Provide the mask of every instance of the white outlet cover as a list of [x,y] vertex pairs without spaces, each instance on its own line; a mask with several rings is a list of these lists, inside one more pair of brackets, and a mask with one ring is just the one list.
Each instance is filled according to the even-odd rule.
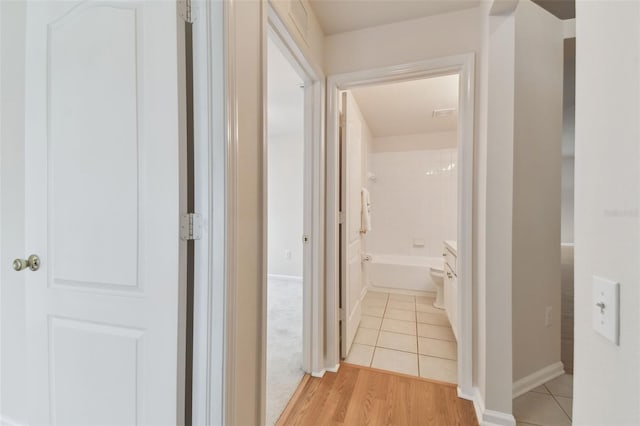
[[[615,344],[619,346],[619,283],[606,279],[600,277],[594,276],[593,281],[592,306],[592,322],[594,330]],[[600,304],[605,304],[602,309]]]

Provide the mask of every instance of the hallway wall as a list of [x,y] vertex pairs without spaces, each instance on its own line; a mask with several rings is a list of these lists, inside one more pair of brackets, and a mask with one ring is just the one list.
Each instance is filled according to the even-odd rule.
[[[514,382],[554,365],[560,371],[561,278],[560,266],[561,260],[560,248],[561,232],[560,219],[561,203],[563,64],[563,50],[564,42],[562,21],[529,0],[521,0],[515,12],[515,95],[513,179],[513,244],[512,248],[513,274],[513,378]],[[546,309],[551,309],[551,323],[546,325]]]
[[[640,128],[638,124],[640,115],[640,1],[577,1],[576,6],[576,69],[575,227],[575,344],[573,422],[580,425],[640,425],[640,269],[638,262],[640,250]],[[597,309],[592,298],[592,282],[595,275],[620,282],[620,344],[616,345],[595,332],[592,327],[593,311]]]

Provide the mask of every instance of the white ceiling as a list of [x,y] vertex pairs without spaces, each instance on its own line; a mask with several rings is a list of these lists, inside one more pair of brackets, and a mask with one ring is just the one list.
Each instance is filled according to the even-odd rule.
[[478,6],[482,0],[310,0],[311,6],[320,23],[325,35],[329,35],[408,20],[471,8]]
[[289,134],[295,132],[302,132],[304,124],[304,91],[301,87],[302,80],[269,36],[267,50],[267,120],[268,135]]
[[[440,77],[352,89],[351,91],[374,137],[396,136],[457,130],[458,86],[458,74]],[[456,108],[455,113],[447,117],[433,118],[432,113],[434,109]]]

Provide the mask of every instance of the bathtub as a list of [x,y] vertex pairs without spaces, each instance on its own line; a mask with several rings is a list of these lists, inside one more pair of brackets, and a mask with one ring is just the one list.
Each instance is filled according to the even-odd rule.
[[374,287],[420,291],[435,292],[436,288],[430,276],[429,269],[432,266],[436,266],[442,269],[444,260],[440,257],[429,257],[409,256],[378,254],[371,254],[371,260],[365,263],[365,276],[370,286]]

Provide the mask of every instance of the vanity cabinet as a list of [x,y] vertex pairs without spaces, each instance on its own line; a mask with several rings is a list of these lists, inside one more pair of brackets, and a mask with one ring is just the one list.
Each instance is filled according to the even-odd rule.
[[456,270],[457,262],[457,253],[452,245],[448,244],[445,244],[444,257],[445,261],[444,268],[444,303],[446,312],[454,334],[457,341],[458,338],[458,326],[457,303],[458,295],[457,274]]

